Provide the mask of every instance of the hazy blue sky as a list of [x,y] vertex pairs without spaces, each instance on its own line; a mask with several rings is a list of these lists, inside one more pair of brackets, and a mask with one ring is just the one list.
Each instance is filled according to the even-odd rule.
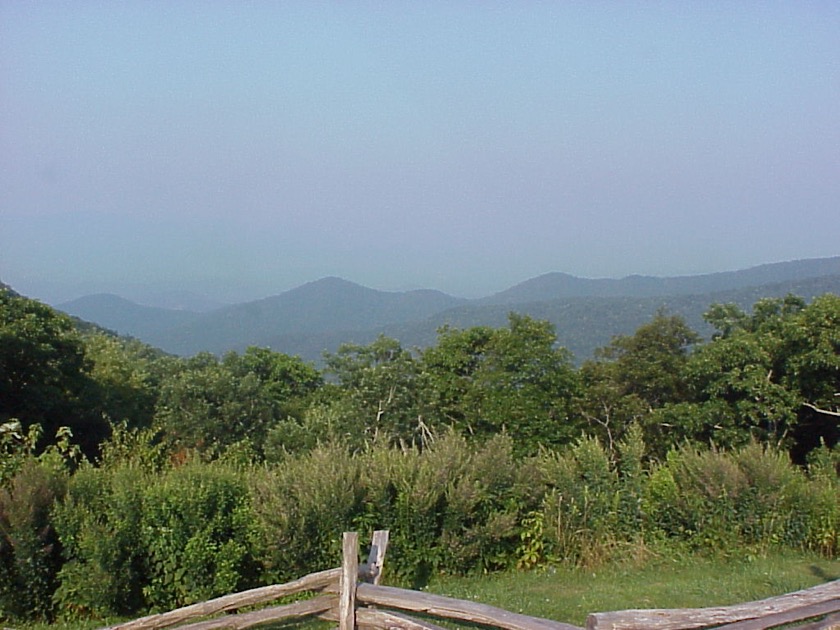
[[225,299],[263,297],[330,274],[382,289],[429,287],[468,297],[486,294],[551,270],[588,277],[693,274],[840,253],[840,2],[741,2],[454,2],[365,2],[1,0],[0,5],[0,279],[27,294],[54,301],[102,290],[139,294],[143,287],[203,290]]

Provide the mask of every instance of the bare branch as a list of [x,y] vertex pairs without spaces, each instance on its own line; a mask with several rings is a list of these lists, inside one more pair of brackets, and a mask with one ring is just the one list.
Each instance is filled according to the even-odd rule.
[[835,417],[840,417],[840,412],[830,410],[822,409],[812,404],[807,402],[803,402],[802,405],[809,408],[818,413]]

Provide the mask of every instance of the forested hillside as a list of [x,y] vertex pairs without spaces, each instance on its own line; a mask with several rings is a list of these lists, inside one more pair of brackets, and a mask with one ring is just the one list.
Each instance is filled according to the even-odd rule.
[[148,342],[163,330],[188,323],[200,317],[200,313],[196,312],[143,306],[113,294],[97,294],[83,297],[59,306],[60,310],[86,321],[92,322],[123,335],[129,335]]
[[391,528],[393,580],[417,585],[431,572],[463,573],[503,568],[595,563],[636,546],[706,550],[787,547],[811,549],[830,556],[840,553],[840,453],[840,297],[828,292],[809,301],[794,295],[759,300],[748,309],[723,301],[708,307],[703,320],[713,333],[705,340],[675,309],[658,309],[630,334],[614,337],[581,365],[575,364],[550,321],[510,312],[499,326],[443,326],[425,350],[412,350],[386,335],[364,344],[346,344],[326,357],[324,368],[266,348],[180,358],[92,327],[79,328],[68,316],[36,301],[0,289],[0,618],[13,619],[122,615],[173,607],[245,587],[289,578],[334,564],[343,529]]
[[[592,358],[597,349],[608,344],[615,335],[629,335],[663,308],[684,318],[689,325],[705,339],[709,339],[715,329],[703,318],[706,312],[714,303],[732,303],[747,311],[758,300],[765,298],[782,298],[790,293],[809,300],[826,293],[840,294],[840,275],[820,277],[745,287],[733,290],[683,295],[669,295],[645,297],[621,296],[572,297],[513,304],[466,304],[435,315],[422,322],[385,327],[381,332],[398,339],[407,347],[427,347],[435,343],[436,331],[443,325],[466,327],[481,325],[503,326],[511,309],[541,320],[550,321],[555,328],[559,343],[571,351],[576,364]],[[311,344],[307,353],[291,339],[284,339],[271,347],[285,347],[291,353],[309,357],[319,343]],[[360,341],[367,342],[375,339],[375,334],[371,332],[366,335],[356,333]]]
[[592,357],[596,349],[608,343],[614,335],[628,335],[662,307],[679,314],[706,339],[713,329],[703,320],[703,314],[714,302],[732,302],[747,310],[757,299],[795,294],[809,300],[826,292],[840,293],[840,257],[765,265],[745,270],[697,276],[661,278],[633,276],[622,279],[585,279],[563,274],[546,274],[484,299],[465,300],[434,291],[385,292],[371,289],[337,278],[325,278],[265,299],[231,306],[204,313],[144,307],[110,295],[89,296],[60,306],[61,310],[184,357],[207,351],[220,355],[230,351],[243,351],[251,344],[298,356],[322,366],[323,352],[335,352],[343,342],[369,344],[381,334],[398,339],[405,348],[427,348],[435,343],[437,330],[442,326],[503,326],[510,310],[553,323],[560,343],[571,351],[577,364]]
[[549,273],[529,280],[482,300],[483,303],[508,304],[577,297],[640,297],[694,295],[718,293],[760,286],[794,282],[812,278],[840,275],[840,257],[825,258],[766,264],[742,270],[690,276],[660,277],[634,275],[619,279],[585,279],[561,273]]

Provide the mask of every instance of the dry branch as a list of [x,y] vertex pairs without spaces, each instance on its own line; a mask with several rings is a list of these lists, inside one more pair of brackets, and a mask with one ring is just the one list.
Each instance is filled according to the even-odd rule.
[[812,404],[807,402],[802,402],[803,406],[807,407],[818,413],[835,417],[840,417],[840,412],[829,410],[823,409],[816,406]]

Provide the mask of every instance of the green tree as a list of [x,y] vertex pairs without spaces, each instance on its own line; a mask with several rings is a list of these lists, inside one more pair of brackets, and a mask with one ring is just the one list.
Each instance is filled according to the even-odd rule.
[[275,419],[273,402],[261,385],[259,378],[251,373],[240,378],[210,355],[202,354],[184,363],[183,368],[163,381],[154,419],[175,449],[197,449],[211,456],[217,455],[233,444],[247,440],[256,445],[262,444],[268,429]]
[[837,333],[840,320],[840,299],[830,295],[819,297],[810,306],[801,298],[790,295],[783,298],[767,298],[758,300],[749,314],[732,304],[714,304],[704,317],[718,329],[712,340],[692,354],[685,370],[686,385],[691,393],[690,402],[665,408],[658,414],[661,422],[677,428],[675,433],[698,442],[713,442],[720,446],[744,445],[753,439],[789,448],[796,461],[804,463],[807,453],[824,441],[831,446],[837,442],[837,392],[840,387],[840,340]]
[[292,417],[300,420],[311,397],[323,384],[323,379],[319,371],[298,357],[291,356],[273,351],[267,348],[260,348],[251,346],[241,355],[234,352],[226,354],[221,363],[238,378],[255,377],[259,380],[264,393],[275,405],[274,414],[276,418]]
[[624,394],[635,394],[652,409],[659,407],[666,403],[679,402],[688,399],[682,372],[687,362],[690,349],[702,339],[689,327],[681,316],[668,314],[662,309],[649,322],[639,327],[632,336],[616,336],[608,346],[597,351],[597,357],[615,363],[614,377]]
[[197,449],[212,457],[237,443],[247,444],[261,455],[268,433],[280,422],[299,422],[309,404],[309,400],[322,384],[321,376],[315,369],[298,358],[260,348],[249,348],[241,355],[231,352],[220,361],[210,353],[202,353],[171,367],[168,375],[163,378],[155,414],[157,424],[176,448]]
[[553,446],[569,442],[579,431],[580,427],[574,424],[570,416],[571,402],[577,388],[577,379],[568,350],[557,346],[556,334],[551,323],[512,313],[507,328],[491,329],[484,326],[461,330],[445,328],[440,330],[438,344],[423,354],[423,371],[425,375],[427,408],[438,411],[438,421],[462,431],[485,437],[506,431],[513,437],[518,452],[533,452],[541,446]]
[[584,363],[579,371],[581,385],[575,403],[575,413],[587,422],[587,434],[596,436],[611,455],[615,456],[616,446],[630,427],[640,424],[650,411],[648,403],[635,393],[628,393],[618,374],[619,366],[614,362],[590,360]]
[[840,440],[840,296],[827,294],[817,298],[810,304],[786,319],[782,328],[782,340],[780,351],[784,358],[783,382],[788,389],[797,393],[799,398],[798,423],[794,431],[793,455],[797,461],[802,462],[808,453],[822,443],[833,446]]
[[584,386],[577,402],[578,413],[587,421],[590,433],[598,436],[611,453],[628,428],[637,422],[643,428],[645,445],[651,455],[661,456],[677,441],[693,433],[693,414],[685,414],[685,404],[692,399],[685,380],[685,372],[691,349],[700,342],[700,337],[686,323],[682,317],[660,310],[651,320],[639,327],[633,335],[615,337],[609,345],[596,351],[596,358],[582,365],[581,375]]
[[509,317],[509,327],[496,330],[477,375],[474,392],[480,415],[479,423],[486,425],[490,433],[507,430],[523,452],[534,452],[541,446],[556,446],[570,442],[579,433],[579,427],[573,424],[570,417],[571,399],[576,392],[577,380],[571,364],[571,354],[564,348],[558,347],[553,324],[512,313]]
[[114,337],[100,332],[84,335],[85,353],[90,365],[90,377],[95,388],[102,414],[113,423],[124,423],[130,427],[148,427],[152,420],[159,387],[154,365],[161,357],[161,353],[138,341]]
[[700,408],[695,407],[694,412],[697,417],[691,438],[699,441],[728,447],[747,444],[751,438],[779,445],[788,441],[791,428],[796,424],[796,395],[778,381],[778,371],[773,367],[777,363],[778,341],[772,334],[737,330],[727,336],[716,339],[698,350],[691,358],[686,377],[695,392],[695,399]]
[[424,394],[430,408],[435,410],[435,422],[439,424],[452,427],[463,433],[472,433],[478,429],[473,426],[475,419],[469,400],[476,386],[476,376],[481,367],[494,334],[493,329],[484,325],[461,330],[445,326],[438,330],[438,339],[436,345],[425,350],[422,356],[423,370],[427,377],[428,389]]
[[90,378],[90,363],[86,357],[84,344],[70,318],[39,302],[17,296],[6,290],[0,290],[0,423],[15,418],[20,420],[25,428],[39,423],[44,430],[44,435],[53,436],[60,426],[69,426],[88,454],[96,453],[98,443],[108,435],[109,423],[102,417],[96,390]]
[[382,335],[370,345],[343,344],[336,353],[326,355],[326,372],[336,379],[338,386],[333,392],[330,404],[337,419],[336,431],[352,438],[367,440],[379,435],[394,441],[413,443],[423,439],[426,427],[420,403],[419,394],[423,387],[419,364],[411,352],[403,348],[398,341]]

